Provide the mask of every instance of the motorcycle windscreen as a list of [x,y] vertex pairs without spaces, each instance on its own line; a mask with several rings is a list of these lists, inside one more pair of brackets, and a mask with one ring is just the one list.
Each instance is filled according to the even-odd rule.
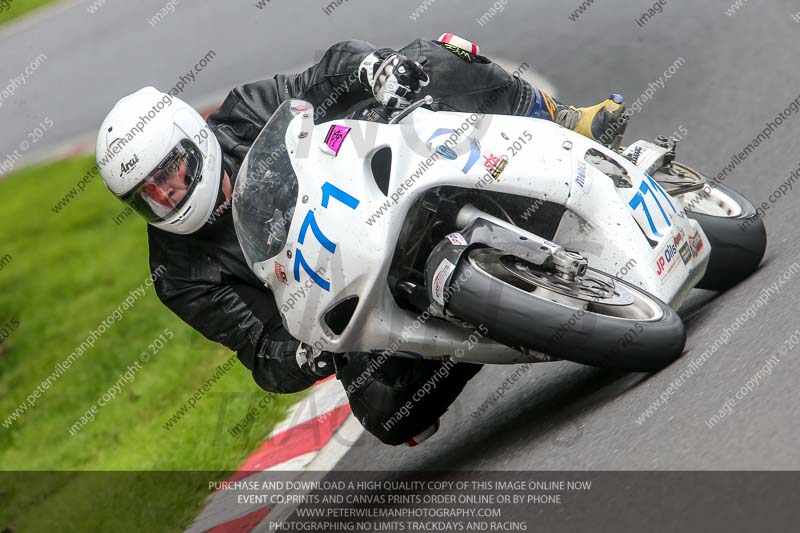
[[236,177],[233,198],[233,218],[239,241],[249,267],[277,256],[286,244],[298,195],[298,182],[285,143],[286,131],[291,121],[299,114],[312,109],[309,103],[296,100],[288,100],[277,109],[252,145]]

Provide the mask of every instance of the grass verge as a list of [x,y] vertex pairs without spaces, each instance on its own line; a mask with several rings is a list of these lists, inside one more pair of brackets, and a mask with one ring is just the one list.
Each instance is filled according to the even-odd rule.
[[[90,156],[23,170],[0,182],[0,460],[0,529],[13,528],[17,531],[66,530],[74,518],[81,530],[130,531],[180,531],[194,517],[208,493],[208,482],[234,471],[285,413],[298,396],[277,396],[258,409],[257,429],[233,437],[228,431],[267,395],[255,385],[249,372],[237,360],[222,376],[218,370],[233,354],[191,330],[158,301],[152,286],[40,395],[31,407],[15,420],[8,417],[126,298],[149,278],[145,223],[134,216],[117,225],[113,220],[123,209],[97,178],[57,214],[50,209],[95,163]],[[220,376],[196,404],[168,430],[164,424],[214,375]],[[100,407],[89,422],[85,414],[116,386],[115,397]],[[69,429],[84,415],[87,423],[72,435]],[[128,380],[120,381],[136,362],[141,366]],[[149,347],[163,334],[160,351]],[[156,352],[144,363],[141,352]],[[92,476],[85,471],[106,471]]]
[[0,25],[19,17],[24,14],[44,6],[55,2],[57,0],[0,0]]

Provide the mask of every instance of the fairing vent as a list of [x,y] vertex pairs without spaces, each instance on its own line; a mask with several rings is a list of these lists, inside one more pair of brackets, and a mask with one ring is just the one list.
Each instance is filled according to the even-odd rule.
[[324,318],[325,322],[334,334],[339,335],[345,330],[353,316],[357,307],[359,300],[358,296],[352,296],[338,303],[325,314]]
[[388,192],[391,175],[392,157],[392,150],[388,147],[382,147],[373,154],[371,161],[371,171],[376,184],[384,196],[388,196]]

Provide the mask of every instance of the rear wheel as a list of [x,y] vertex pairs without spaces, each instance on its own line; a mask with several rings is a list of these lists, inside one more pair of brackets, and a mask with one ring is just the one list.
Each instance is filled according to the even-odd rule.
[[473,249],[460,262],[452,279],[464,280],[452,293],[447,304],[447,311],[476,326],[483,324],[492,338],[506,345],[541,352],[557,358],[599,367],[632,371],[654,371],[667,366],[682,354],[686,338],[684,326],[680,318],[669,306],[633,285],[591,268],[585,276],[571,281],[559,277],[517,257],[492,248]]
[[680,196],[688,216],[699,223],[707,237],[711,248],[711,255],[706,273],[697,286],[702,289],[721,291],[729,289],[746,279],[757,270],[765,254],[767,243],[766,230],[752,203],[732,188],[722,183],[718,183],[713,187],[707,185],[701,190]]

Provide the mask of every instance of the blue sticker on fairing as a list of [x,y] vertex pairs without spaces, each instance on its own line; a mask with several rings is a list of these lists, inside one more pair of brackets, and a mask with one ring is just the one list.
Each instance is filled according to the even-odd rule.
[[[461,171],[466,174],[478,161],[481,155],[480,146],[477,140],[473,137],[469,137],[468,139],[470,143],[470,153],[467,161]],[[439,128],[431,135],[427,142],[430,143],[435,139],[444,135],[460,137],[460,133],[453,129]],[[439,152],[440,147],[450,151],[450,153],[457,155],[453,149],[444,145],[440,145],[435,151]],[[450,157],[444,156],[450,159]]]

